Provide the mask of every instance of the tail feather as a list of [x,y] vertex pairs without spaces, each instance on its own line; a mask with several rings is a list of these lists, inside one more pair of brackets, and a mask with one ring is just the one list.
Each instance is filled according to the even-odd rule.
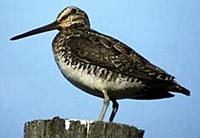
[[181,93],[185,95],[190,96],[190,91],[186,88],[182,86],[175,81],[173,81],[171,85],[169,87],[169,91]]
[[143,89],[145,90],[137,93],[137,94],[135,93],[132,97],[132,99],[145,100],[160,99],[165,98],[169,98],[174,96],[175,95],[170,92],[174,92],[181,93],[188,96],[190,95],[190,91],[186,88],[182,86],[175,81],[173,80],[174,81],[162,82],[164,81],[154,82],[153,83],[146,85],[150,87],[146,87],[146,89]]

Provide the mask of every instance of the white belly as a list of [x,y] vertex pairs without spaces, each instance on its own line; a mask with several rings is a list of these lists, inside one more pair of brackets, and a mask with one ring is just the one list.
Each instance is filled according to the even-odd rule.
[[[68,65],[61,59],[57,63],[60,69],[63,74],[72,84],[88,93],[99,97],[103,97],[102,90],[103,90],[107,91],[110,98],[122,99],[123,98],[128,98],[134,95],[134,93],[137,93],[143,86],[143,84],[135,78],[132,82],[127,80],[129,78],[119,73],[115,80],[114,81],[111,79],[112,75],[112,73],[110,70],[106,78],[102,79],[104,78],[99,77],[98,73],[100,74],[103,70],[107,70],[104,68],[102,68],[97,66],[96,68],[98,71],[99,72],[95,75],[91,70],[90,74],[86,69],[83,69],[83,65],[81,68],[75,68],[75,66]],[[96,65],[90,65],[91,68],[95,66]],[[79,62],[76,66],[80,66],[80,64]]]

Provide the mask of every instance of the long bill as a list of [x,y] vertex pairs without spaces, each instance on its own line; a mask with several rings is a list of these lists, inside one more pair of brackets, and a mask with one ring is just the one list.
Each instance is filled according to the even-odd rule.
[[34,29],[30,31],[26,32],[16,36],[13,37],[9,40],[15,40],[19,39],[33,35],[49,31],[53,30],[58,29],[58,24],[55,20],[55,22],[49,24],[38,28],[36,29]]

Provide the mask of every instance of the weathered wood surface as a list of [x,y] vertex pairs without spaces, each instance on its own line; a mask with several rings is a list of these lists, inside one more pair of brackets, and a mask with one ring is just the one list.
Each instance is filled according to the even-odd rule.
[[69,119],[65,120],[58,117],[56,117],[51,120],[37,120],[25,123],[24,132],[24,138],[143,138],[144,131],[142,130],[137,129],[136,127],[122,124],[111,123],[107,122],[92,121],[78,120],[71,120]]

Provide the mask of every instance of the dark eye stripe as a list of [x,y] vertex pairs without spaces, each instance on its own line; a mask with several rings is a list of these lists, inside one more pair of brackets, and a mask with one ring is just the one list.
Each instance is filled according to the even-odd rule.
[[62,17],[61,20],[63,20],[67,19],[69,15],[66,15]]

